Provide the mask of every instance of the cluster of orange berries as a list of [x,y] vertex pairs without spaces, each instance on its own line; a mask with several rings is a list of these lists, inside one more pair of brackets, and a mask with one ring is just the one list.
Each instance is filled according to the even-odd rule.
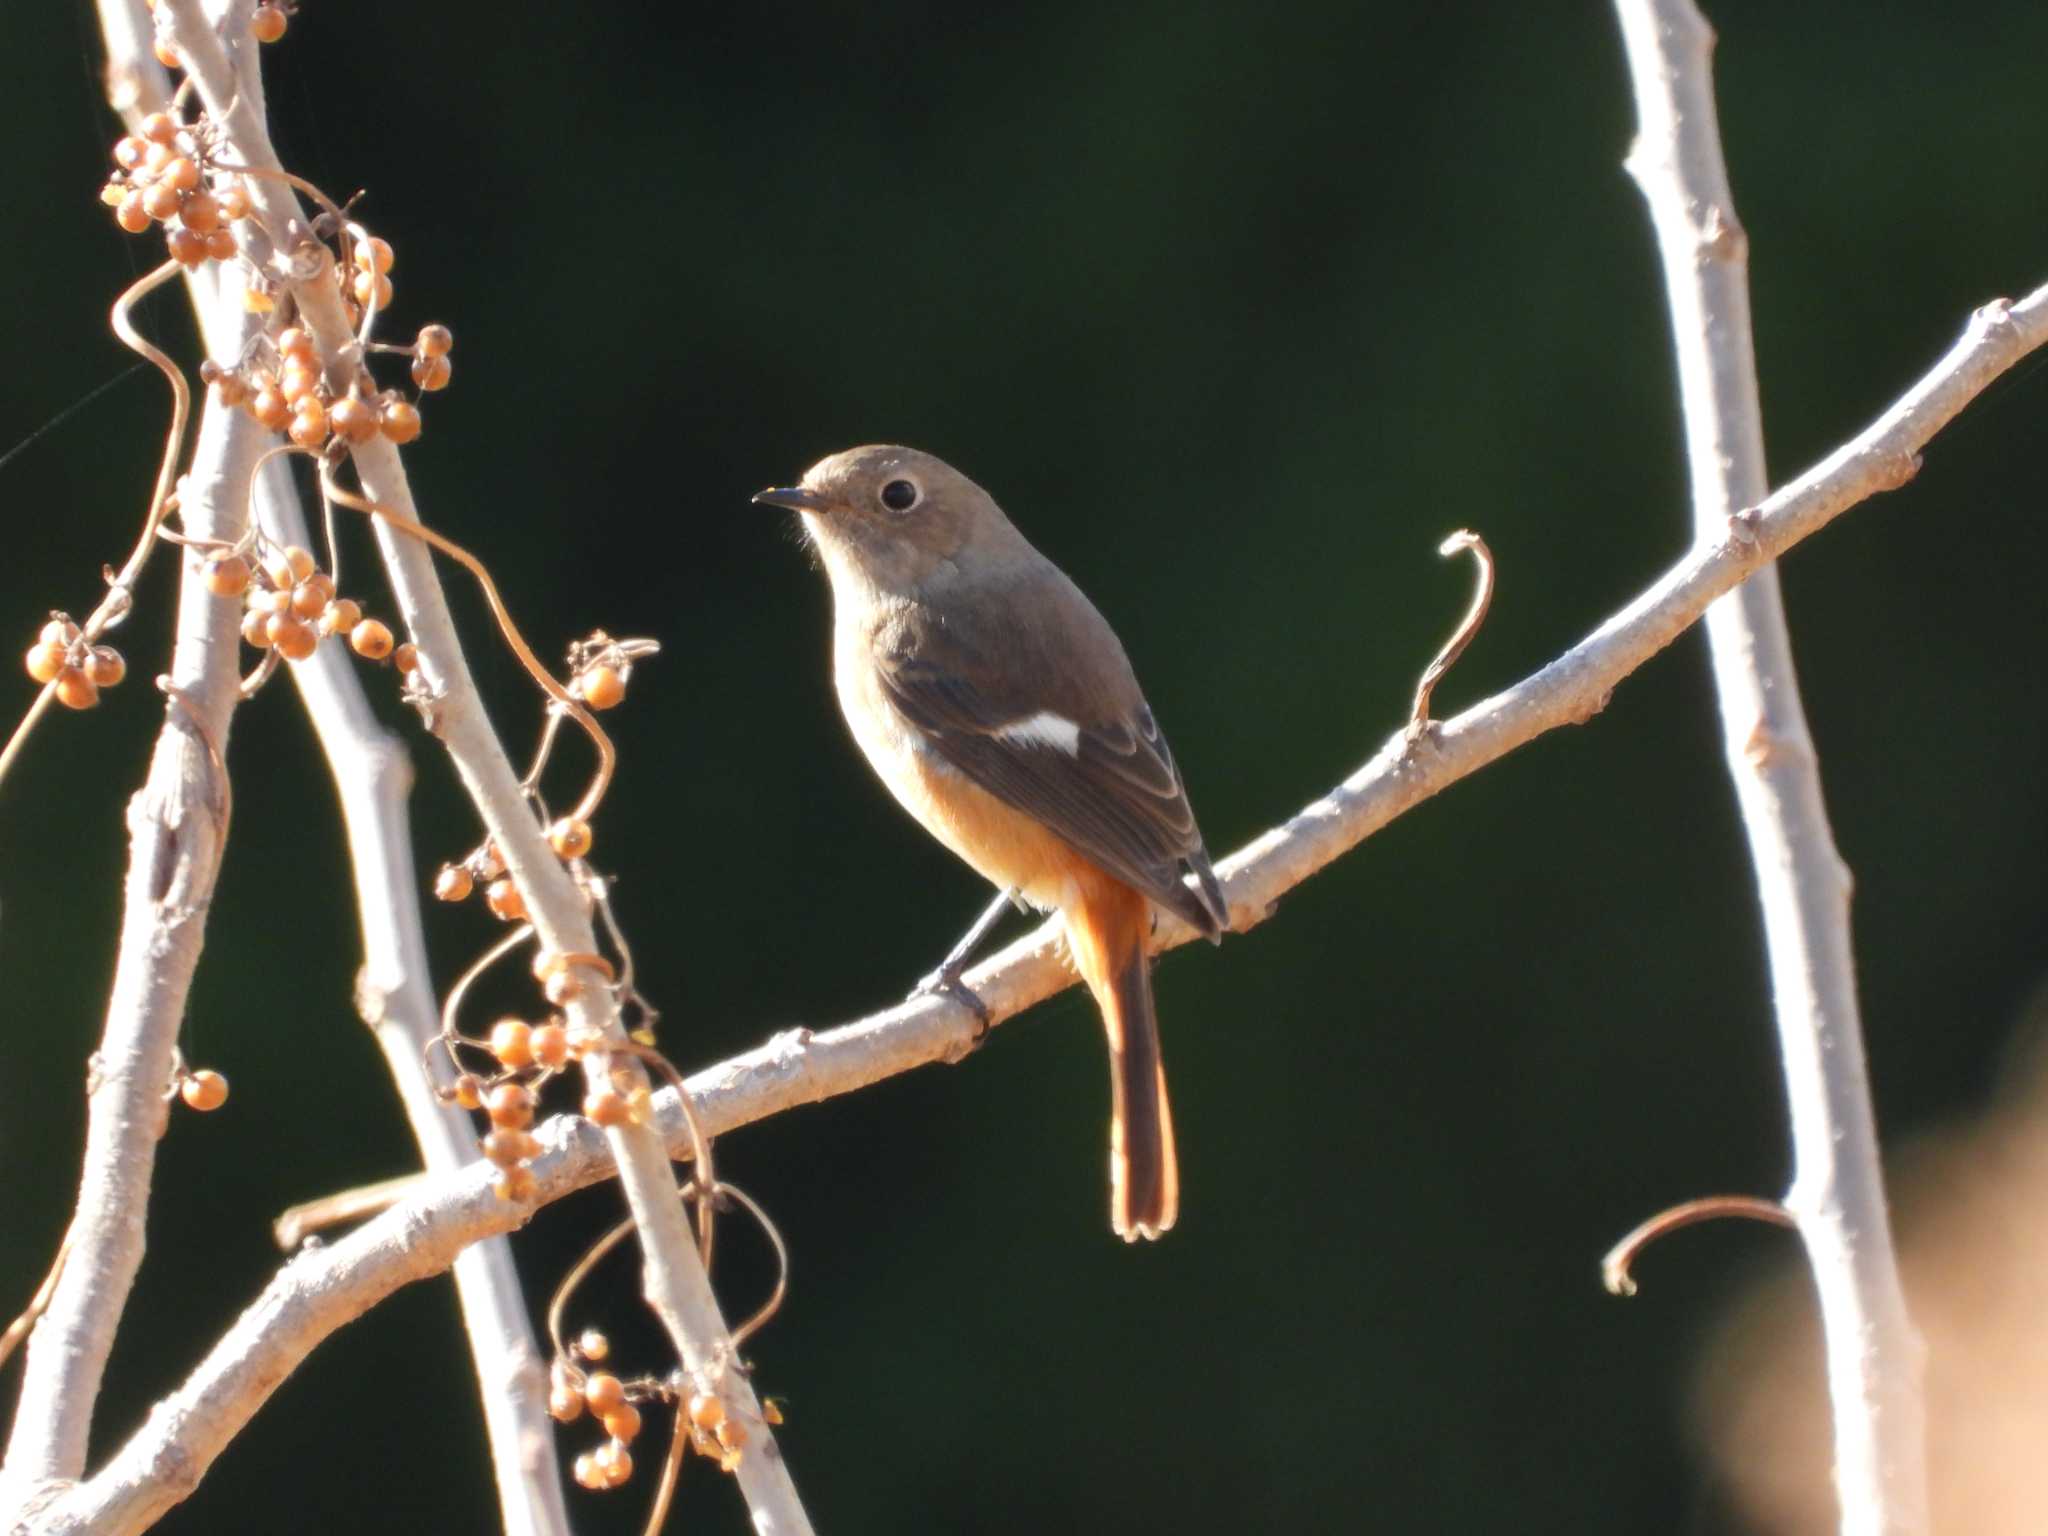
[[[488,841],[461,860],[445,863],[437,872],[432,890],[437,899],[450,903],[465,901],[481,886],[488,910],[505,922],[523,921],[527,915],[522,895],[507,874],[504,860],[493,841]],[[589,822],[573,816],[556,819],[546,830],[547,841],[555,853],[566,861],[586,857],[595,842]],[[569,971],[559,969],[546,979],[551,1002],[566,1002],[566,990],[572,983]],[[554,995],[561,988],[565,995]]]
[[125,661],[112,646],[87,644],[80,627],[62,613],[54,613],[26,655],[26,671],[35,682],[45,685],[54,684],[57,701],[74,711],[90,708],[98,703],[100,690],[120,684],[126,673]]
[[[458,1075],[444,1097],[466,1111],[484,1110],[492,1127],[479,1143],[481,1154],[500,1171],[492,1186],[499,1197],[512,1202],[531,1198],[535,1188],[529,1164],[541,1148],[530,1132],[539,1088],[574,1062],[608,1049],[604,1030],[590,1025],[571,1026],[557,1014],[535,1023],[516,1017],[501,1018],[482,1041],[462,1039],[456,1043],[488,1053],[498,1069],[488,1080],[466,1070]],[[583,1099],[583,1113],[602,1128],[643,1121],[652,1097],[643,1075],[629,1064],[614,1069],[611,1083],[592,1088]],[[575,989],[566,966],[555,966],[549,973],[551,998],[563,1002]]]
[[258,565],[237,551],[220,551],[208,557],[202,570],[206,586],[217,596],[244,599],[246,609],[240,632],[245,643],[259,649],[274,649],[288,660],[301,661],[313,655],[322,636],[343,635],[355,653],[373,662],[389,659],[402,674],[418,666],[415,646],[396,643],[390,629],[379,620],[364,617],[360,603],[337,595],[333,578],[320,570],[310,552],[296,545],[276,549]]
[[[224,407],[240,407],[269,431],[285,431],[294,444],[318,453],[334,438],[355,445],[380,435],[401,446],[417,439],[423,426],[419,410],[394,389],[368,395],[361,379],[339,398],[326,386],[316,342],[308,329],[293,325],[279,332],[272,342],[277,356],[274,368],[255,361],[232,369],[208,359],[201,367],[201,376]],[[433,389],[447,382],[446,356],[453,344],[452,334],[442,325],[423,327],[414,345],[414,377],[422,377],[421,364],[443,364]]]
[[586,1331],[570,1348],[575,1361],[557,1359],[551,1370],[549,1413],[559,1422],[570,1423],[587,1413],[602,1426],[608,1437],[604,1444],[576,1456],[572,1473],[579,1486],[595,1491],[617,1488],[629,1480],[634,1466],[628,1447],[642,1429],[642,1416],[635,1400],[644,1401],[660,1395],[659,1386],[649,1383],[628,1384],[609,1371],[584,1372],[580,1364],[604,1362],[610,1352],[609,1341],[595,1329]]
[[164,227],[170,256],[190,269],[209,259],[231,260],[239,249],[230,225],[249,215],[249,196],[236,178],[210,168],[203,139],[167,111],[149,115],[138,134],[120,138],[112,152],[118,168],[102,191],[101,200],[113,209],[116,222],[129,233],[141,233],[157,223]]
[[[678,1395],[653,1380],[628,1382],[608,1371],[584,1371],[584,1365],[604,1362],[611,1349],[602,1332],[587,1330],[570,1348],[571,1359],[557,1359],[552,1366],[548,1411],[559,1422],[572,1424],[588,1413],[606,1432],[606,1442],[575,1457],[571,1473],[579,1486],[594,1491],[615,1489],[631,1479],[632,1461],[629,1446],[642,1427],[641,1402],[673,1399]],[[683,1407],[692,1447],[730,1472],[738,1465],[746,1434],[741,1425],[729,1416],[722,1400],[713,1393],[695,1392]],[[780,1422],[780,1414],[769,1404],[763,1410],[771,1423]]]

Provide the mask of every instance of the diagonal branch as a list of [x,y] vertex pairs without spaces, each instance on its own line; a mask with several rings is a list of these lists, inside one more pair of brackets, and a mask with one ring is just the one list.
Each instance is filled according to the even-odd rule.
[[[1615,686],[1699,620],[1714,600],[1858,502],[1908,480],[1926,443],[1999,375],[2048,341],[2048,287],[2015,305],[2001,300],[1978,310],[1957,346],[1866,431],[1763,504],[1730,517],[1721,536],[1701,543],[1645,592],[1564,655],[1515,686],[1410,740],[1404,730],[1348,780],[1221,863],[1236,928],[1265,920],[1283,895],[1398,815],[1548,730],[1592,718]],[[306,1250],[289,1263],[186,1381],[96,1476],[45,1508],[38,1529],[53,1536],[90,1530],[112,1536],[139,1530],[184,1494],[281,1381],[321,1340],[403,1284],[441,1272],[467,1244],[518,1225],[527,1215],[492,1198],[482,1166],[428,1182],[389,1211],[326,1248]],[[958,1059],[973,1048],[983,1027],[967,1006],[933,996],[824,1032],[792,1031],[690,1078],[687,1084],[702,1132],[712,1135],[927,1064]],[[969,973],[967,981],[999,1022],[1074,983],[1053,925],[1045,925]],[[546,1152],[532,1165],[543,1204],[612,1175],[611,1153],[595,1128],[581,1119],[559,1118],[538,1128]],[[687,1153],[690,1135],[673,1090],[656,1094],[657,1124],[675,1154]],[[1161,924],[1164,948],[1190,941],[1192,929]],[[175,1487],[154,1471],[176,1468]]]
[[[1835,1475],[1845,1536],[1907,1536],[1928,1530],[1921,1344],[1908,1316],[1892,1248],[1856,992],[1849,910],[1851,879],[1831,837],[1814,745],[1804,716],[1777,572],[1767,568],[1708,610],[1706,624],[1726,748],[1758,881],[1797,1168],[1785,1205],[1795,1217],[1814,1273],[1825,1338],[1835,1429]],[[1768,484],[1750,324],[1746,238],[1737,220],[1720,144],[1710,65],[1713,33],[1691,0],[1617,0],[1641,123],[1628,164],[1649,205],[1663,259],[1684,408],[1696,531],[1707,539],[1739,508],[1762,496]]]

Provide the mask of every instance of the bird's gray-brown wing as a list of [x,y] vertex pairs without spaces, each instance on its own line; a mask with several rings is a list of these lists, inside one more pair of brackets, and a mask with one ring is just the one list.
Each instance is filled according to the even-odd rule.
[[871,651],[886,697],[944,759],[982,788],[1041,823],[1080,852],[1214,939],[1228,924],[1228,914],[1173,756],[1108,625],[1070,582],[1048,567],[1047,580],[971,606],[972,620],[943,623],[927,608],[900,609],[877,634]]

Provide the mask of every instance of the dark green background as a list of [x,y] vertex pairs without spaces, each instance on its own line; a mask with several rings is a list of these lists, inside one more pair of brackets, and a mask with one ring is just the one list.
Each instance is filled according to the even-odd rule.
[[[664,642],[615,720],[624,765],[597,832],[673,1054],[685,1067],[894,1000],[949,944],[985,892],[885,799],[847,742],[828,688],[823,583],[750,493],[849,443],[899,439],[940,452],[983,482],[1116,621],[1181,758],[1212,847],[1228,851],[1336,782],[1394,730],[1470,579],[1431,551],[1455,527],[1483,529],[1502,570],[1495,618],[1441,694],[1452,710],[1527,673],[1614,610],[1684,549],[1688,519],[1665,316],[1644,208],[1620,166],[1634,123],[1613,17],[1603,6],[458,6],[311,2],[267,63],[281,150],[398,246],[396,325],[451,324],[457,376],[408,462],[426,516],[485,555],[544,652],[595,626]],[[1159,976],[1187,1190],[1182,1226],[1158,1246],[1127,1250],[1104,1230],[1102,1051],[1091,1009],[1072,993],[1006,1028],[978,1056],[730,1136],[720,1169],[766,1201],[795,1251],[792,1302],[754,1352],[813,1516],[830,1532],[1117,1530],[1739,1531],[1687,1439],[1687,1382],[1711,1320],[1791,1240],[1738,1226],[1691,1234],[1652,1255],[1639,1302],[1604,1297],[1595,1261],[1641,1215],[1698,1192],[1782,1188],[1787,1145],[1753,899],[1698,640],[1688,636],[1587,727],[1547,737],[1401,820],[1222,950],[1177,953]],[[1796,552],[1784,581],[1839,842],[1856,873],[1859,967],[1882,1125],[1894,1143],[1981,1104],[2044,973],[2039,656],[2044,375],[2023,372],[1934,445],[1919,478]],[[1973,306],[2048,278],[2039,7],[1746,3],[1716,4],[1723,129],[1753,258],[1758,349],[1773,473],[1793,475],[1869,419],[1946,347]],[[227,1113],[176,1117],[160,1161],[150,1250],[99,1416],[102,1448],[129,1430],[275,1268],[265,1224],[286,1203],[408,1166],[408,1139],[347,996],[358,947],[331,791],[294,696],[277,686],[236,720],[236,827],[185,1039],[236,1084]],[[117,909],[123,809],[158,720],[168,560],[122,639],[137,677],[92,717],[54,719],[0,797],[0,966],[8,1024],[0,1096],[0,1312],[27,1298],[66,1220]],[[487,1529],[494,1512],[451,1287],[404,1292],[312,1357],[164,1530]],[[88,14],[74,3],[0,14],[12,132],[0,439],[12,444],[127,365],[104,307],[157,250],[120,234],[94,200],[109,140]],[[24,647],[47,607],[85,608],[139,520],[164,413],[160,384],[139,373],[3,466],[5,631]],[[617,1209],[603,1190],[544,1213],[518,1243],[537,1293]],[[439,751],[409,722],[426,859],[475,836]],[[696,1467],[675,1529],[741,1531],[739,1500]],[[533,730],[533,699],[478,625],[474,642],[514,740]],[[623,1264],[597,1307],[639,1362],[659,1366]],[[468,908],[430,914],[444,976],[494,931]],[[625,1497],[572,1496],[588,1530],[638,1529],[646,1479]],[[173,301],[148,323],[189,336]]]

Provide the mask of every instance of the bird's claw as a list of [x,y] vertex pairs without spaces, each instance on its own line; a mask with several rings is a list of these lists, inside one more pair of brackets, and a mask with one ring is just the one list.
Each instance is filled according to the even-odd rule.
[[919,980],[906,1001],[914,1001],[922,997],[937,996],[948,998],[968,1008],[976,1017],[978,1026],[972,1046],[978,1046],[993,1024],[986,1003],[962,981],[963,968],[943,966]]

